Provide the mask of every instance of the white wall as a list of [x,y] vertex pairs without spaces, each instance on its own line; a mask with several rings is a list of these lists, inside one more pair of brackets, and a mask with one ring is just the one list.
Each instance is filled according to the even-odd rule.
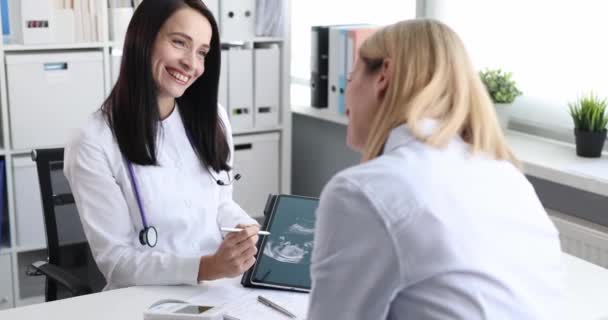
[[517,120],[570,133],[572,129],[572,122],[567,112],[567,103],[582,93],[592,90],[602,96],[608,97],[608,42],[606,35],[608,28],[608,1],[594,0],[573,0],[569,1],[555,0],[427,0],[425,4],[426,16],[438,19],[449,25],[460,35],[468,49],[475,66],[480,69],[484,67],[501,68],[511,72],[524,94],[516,100],[515,115]]

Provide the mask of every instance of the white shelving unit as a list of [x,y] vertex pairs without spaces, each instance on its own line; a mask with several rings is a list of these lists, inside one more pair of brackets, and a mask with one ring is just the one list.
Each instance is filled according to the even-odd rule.
[[[44,302],[44,278],[27,278],[24,274],[24,267],[32,260],[46,259],[46,244],[22,245],[18,244],[15,184],[15,160],[29,156],[31,149],[14,148],[12,142],[13,135],[11,131],[8,80],[6,58],[6,54],[23,53],[57,53],[90,51],[101,52],[103,59],[103,77],[99,81],[99,85],[103,87],[104,98],[110,92],[112,84],[111,69],[111,49],[120,49],[121,44],[109,39],[109,9],[104,4],[102,15],[103,32],[102,30],[103,42],[59,44],[29,45],[13,44],[0,45],[0,127],[0,155],[5,161],[6,205],[10,236],[9,243],[0,242],[0,310],[18,306]],[[291,114],[289,88],[290,70],[290,54],[289,25],[290,0],[286,0],[285,11],[284,37],[255,37],[238,42],[252,48],[258,43],[278,45],[280,54],[279,123],[275,126],[249,129],[245,130],[234,128],[233,133],[235,140],[259,139],[262,135],[278,136],[277,173],[279,189],[272,192],[289,193],[291,188]],[[62,145],[37,145],[36,148],[59,147]],[[216,11],[216,18],[220,27],[219,17]],[[97,0],[105,3],[109,0]],[[31,183],[38,184],[37,179]],[[218,0],[220,2],[234,0]],[[10,266],[9,271],[4,267]],[[238,161],[238,152],[235,159]],[[263,204],[265,198],[260,200]]]

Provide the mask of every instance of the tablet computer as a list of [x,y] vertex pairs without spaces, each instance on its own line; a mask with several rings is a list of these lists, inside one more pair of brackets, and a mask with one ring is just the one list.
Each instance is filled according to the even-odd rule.
[[243,275],[242,284],[248,287],[271,288],[295,291],[309,292],[311,288],[310,269],[310,264],[314,238],[315,213],[319,200],[314,198],[290,195],[269,196],[266,211],[266,218],[262,229],[269,231],[271,235],[261,237],[258,243],[258,251],[255,264],[248,272]]

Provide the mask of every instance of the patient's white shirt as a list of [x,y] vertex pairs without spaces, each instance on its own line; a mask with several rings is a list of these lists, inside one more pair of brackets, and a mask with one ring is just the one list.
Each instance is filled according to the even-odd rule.
[[[525,176],[509,162],[493,160],[481,154],[472,156],[466,143],[457,137],[444,149],[436,149],[416,139],[404,124],[392,130],[382,156],[338,173],[323,190],[317,214],[316,229],[311,271],[313,284],[309,312],[309,319],[412,319],[416,320],[437,319],[559,319],[564,294],[562,256],[557,232]],[[423,132],[428,134],[437,125],[435,121],[427,120],[422,123]]]

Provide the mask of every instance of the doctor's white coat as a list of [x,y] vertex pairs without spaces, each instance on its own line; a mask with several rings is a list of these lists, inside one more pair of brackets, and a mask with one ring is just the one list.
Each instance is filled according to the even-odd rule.
[[[153,248],[141,245],[137,237],[143,227],[139,209],[136,202],[126,164],[110,129],[100,111],[94,113],[87,124],[65,148],[64,171],[74,196],[83,227],[94,257],[107,282],[106,289],[137,285],[170,284],[196,284],[200,259],[201,256],[214,253],[222,241],[219,227],[233,227],[239,223],[248,224],[256,223],[232,199],[232,186],[219,186],[215,181],[219,179],[228,180],[227,172],[211,173],[202,167],[186,135],[179,113],[178,106],[159,126],[157,155],[160,166],[133,166],[148,224],[158,230],[158,244]],[[225,125],[232,155],[233,147],[230,125],[225,110],[219,105],[219,115]]]

